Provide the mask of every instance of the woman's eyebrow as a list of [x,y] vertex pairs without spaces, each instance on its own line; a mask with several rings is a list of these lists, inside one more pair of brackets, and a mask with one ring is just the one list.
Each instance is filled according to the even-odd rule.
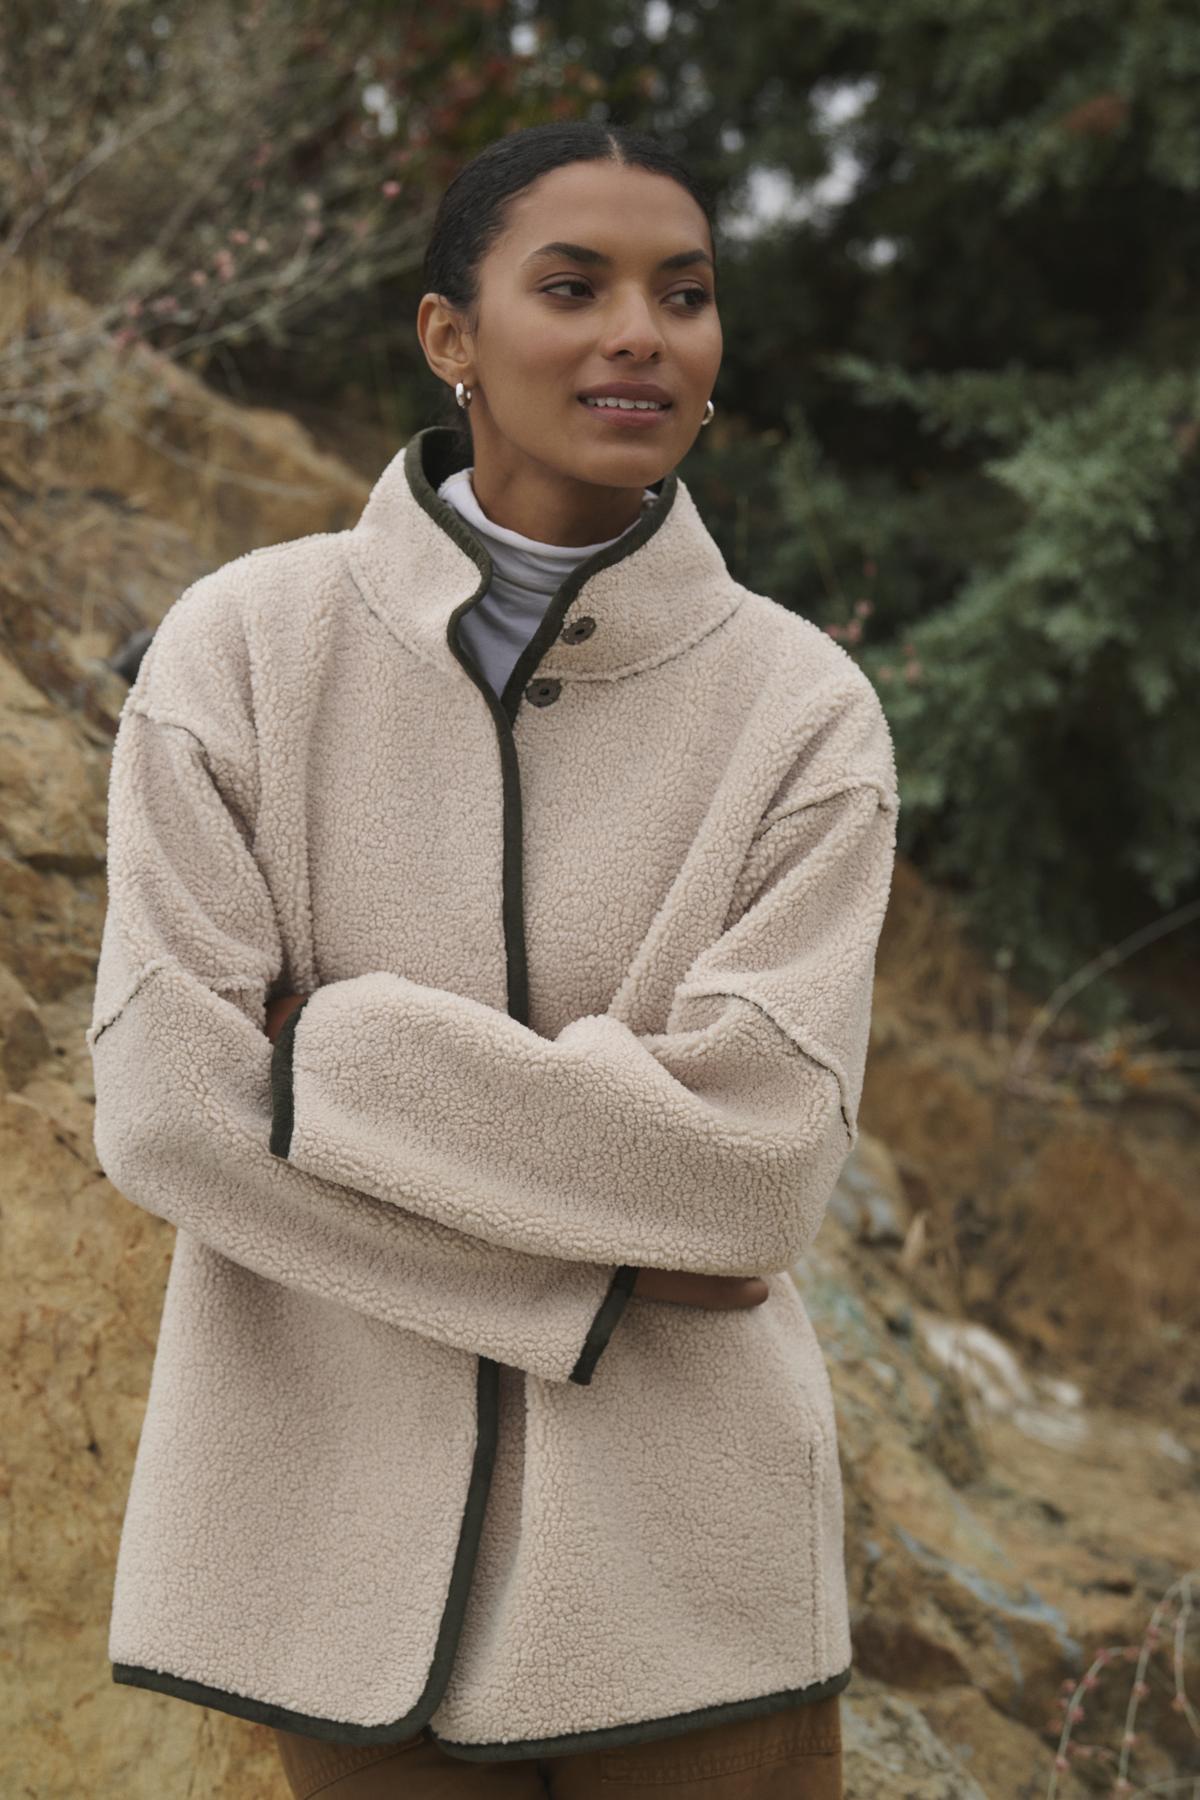
[[[593,248],[562,241],[555,241],[542,246],[523,259],[521,267],[537,259],[552,257],[562,257],[582,263],[611,265],[613,258]],[[715,269],[715,265],[711,256],[701,248],[678,252],[665,258],[657,265],[660,270],[687,266],[699,262],[705,262]]]

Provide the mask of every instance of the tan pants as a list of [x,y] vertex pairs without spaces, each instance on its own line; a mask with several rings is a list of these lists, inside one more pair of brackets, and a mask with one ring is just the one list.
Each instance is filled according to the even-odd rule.
[[302,1800],[486,1800],[690,1800],[843,1800],[840,1694],[818,1701],[642,1744],[546,1758],[472,1762],[448,1755],[431,1738],[427,1728],[411,1739],[389,1744],[365,1745],[340,1744],[281,1730],[273,1732],[292,1795]]

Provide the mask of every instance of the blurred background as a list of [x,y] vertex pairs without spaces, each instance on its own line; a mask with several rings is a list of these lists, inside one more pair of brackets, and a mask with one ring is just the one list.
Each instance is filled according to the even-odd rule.
[[880,955],[860,1141],[799,1281],[831,1367],[841,1432],[856,1674],[843,1699],[849,1796],[1016,1800],[1200,1783],[1193,1593],[1200,1540],[1200,17],[1190,0],[1024,7],[998,0],[758,0],[757,5],[445,0],[436,8],[371,0],[6,0],[0,15],[0,1170],[4,1200],[6,1600],[0,1789],[19,1795],[285,1794],[264,1727],[111,1682],[105,1647],[110,1580],[174,1233],[113,1191],[95,1163],[86,1028],[103,915],[107,770],[118,712],[153,629],[190,580],[247,548],[354,523],[376,474],[414,431],[449,416],[415,335],[424,245],[440,194],[461,164],[507,130],[561,117],[612,120],[662,137],[717,194],[722,360],[714,421],[679,468],[737,580],[820,623],[868,673],[891,721],[901,785],[900,854]]

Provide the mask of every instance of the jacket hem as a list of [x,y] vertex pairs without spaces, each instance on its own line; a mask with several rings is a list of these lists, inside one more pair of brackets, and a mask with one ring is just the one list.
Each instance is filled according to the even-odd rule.
[[282,1706],[146,1666],[114,1661],[111,1666],[113,1682],[158,1692],[269,1727],[319,1737],[334,1742],[358,1744],[397,1741],[418,1734],[424,1721],[415,1708],[407,1715],[374,1727],[362,1727],[296,1711]]
[[852,1664],[834,1675],[799,1688],[784,1689],[738,1701],[719,1703],[692,1711],[621,1724],[614,1727],[546,1738],[473,1744],[444,1739],[430,1728],[428,1736],[447,1755],[464,1761],[489,1761],[552,1757],[661,1741],[708,1727],[766,1715],[827,1698],[844,1690],[852,1679]]
[[681,1713],[621,1724],[610,1728],[544,1738],[471,1744],[441,1738],[427,1725],[433,1710],[419,1702],[408,1714],[377,1726],[358,1726],[297,1711],[142,1665],[112,1662],[113,1682],[153,1690],[276,1729],[319,1737],[330,1742],[360,1744],[398,1742],[428,1729],[428,1736],[448,1757],[469,1761],[502,1761],[575,1754],[597,1749],[618,1748],[667,1739],[710,1726],[761,1716],[829,1697],[844,1690],[851,1680],[852,1666],[813,1684]]

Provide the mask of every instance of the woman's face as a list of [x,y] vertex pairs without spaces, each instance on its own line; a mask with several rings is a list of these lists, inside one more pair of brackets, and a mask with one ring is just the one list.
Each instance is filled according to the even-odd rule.
[[[581,162],[550,170],[511,203],[507,228],[482,262],[475,333],[431,293],[422,299],[418,327],[427,357],[443,379],[469,386],[476,492],[485,510],[501,524],[523,516],[542,541],[572,542],[551,530],[597,532],[597,523],[636,517],[643,488],[672,470],[695,442],[718,373],[723,343],[716,302],[711,237],[703,211],[688,192],[670,177],[610,162]],[[614,382],[653,383],[670,395],[670,407],[647,425],[629,425],[581,402],[579,393]],[[498,518],[488,498],[509,517]]]

